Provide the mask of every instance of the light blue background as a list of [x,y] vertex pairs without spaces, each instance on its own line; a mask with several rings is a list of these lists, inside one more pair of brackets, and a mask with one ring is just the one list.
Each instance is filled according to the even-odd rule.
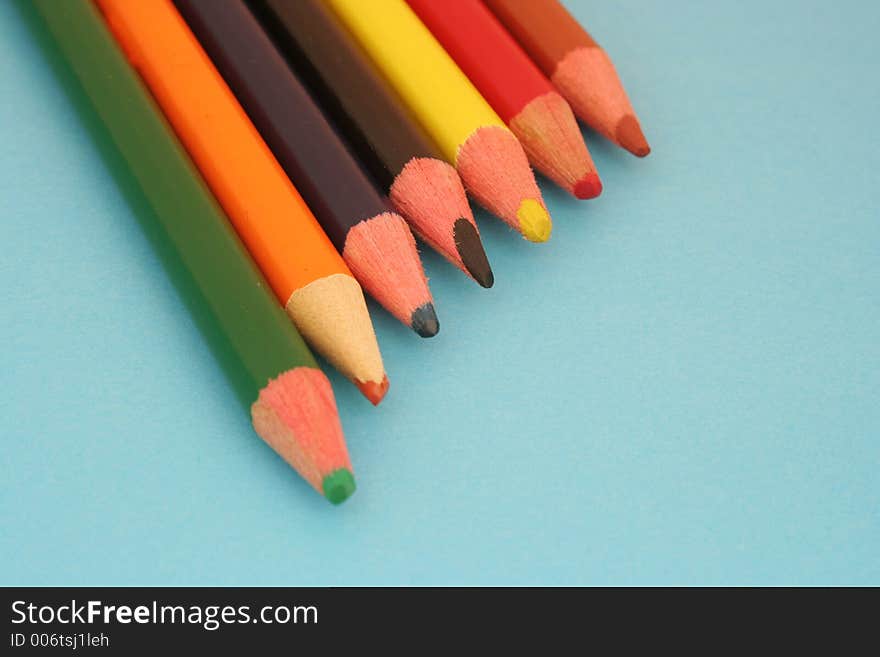
[[875,2],[753,1],[731,3],[634,0],[568,4],[613,55],[655,151],[643,162],[588,136],[607,191],[595,202],[576,202],[548,184],[541,184],[556,223],[547,245],[528,245],[485,214],[478,217],[498,283],[483,291],[434,254],[424,254],[443,329],[436,339],[423,341],[371,305],[393,388],[377,410],[337,375],[331,374],[360,488],[340,509],[323,502],[256,437],[15,5],[0,2],[0,498],[0,584],[603,584],[880,584],[880,161],[877,123],[880,116],[880,4]]

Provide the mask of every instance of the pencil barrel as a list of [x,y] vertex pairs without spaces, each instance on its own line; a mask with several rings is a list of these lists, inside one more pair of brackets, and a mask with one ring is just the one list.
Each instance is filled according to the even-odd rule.
[[337,128],[343,133],[349,146],[379,186],[387,193],[404,167],[415,158],[443,158],[442,153],[410,113],[389,83],[384,79],[367,54],[355,43],[323,0],[254,0],[250,5],[285,57]]
[[244,403],[249,407],[269,380],[287,370],[301,366],[317,367],[312,355],[271,292],[267,284],[140,80],[130,67],[109,32],[96,8],[87,1],[34,0],[34,5],[85,94],[129,171],[116,173],[133,177],[142,195],[138,215],[223,365]]

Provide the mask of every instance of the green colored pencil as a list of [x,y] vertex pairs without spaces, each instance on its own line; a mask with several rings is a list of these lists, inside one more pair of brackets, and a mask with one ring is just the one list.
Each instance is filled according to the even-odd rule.
[[126,166],[115,174],[129,190],[132,176],[139,191],[138,214],[243,401],[249,406],[255,431],[329,501],[339,504],[354,492],[354,479],[330,383],[281,307],[157,107],[115,43],[96,8],[87,0],[36,0],[32,3],[96,113]]

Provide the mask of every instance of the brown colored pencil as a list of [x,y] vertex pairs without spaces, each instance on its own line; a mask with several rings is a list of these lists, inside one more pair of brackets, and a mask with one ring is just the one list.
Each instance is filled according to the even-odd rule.
[[298,77],[306,86],[375,182],[423,240],[484,287],[491,287],[494,278],[460,179],[454,168],[443,160],[443,156],[360,47],[349,38],[344,28],[321,0],[251,0],[250,5]]
[[591,127],[612,141],[640,158],[651,152],[638,120],[611,60],[605,52],[557,0],[483,0],[513,35],[569,102],[577,115]]
[[531,242],[546,242],[552,233],[552,221],[521,144],[434,37],[403,0],[324,0],[353,38],[357,41],[443,153],[445,159],[454,165],[471,197],[504,221]]
[[241,0],[214,0],[207,2],[192,0],[174,0],[177,8],[250,119],[333,243],[364,288],[392,314],[423,337],[433,336],[439,328],[427,282],[412,234],[403,218],[389,210],[386,202],[349,153],[307,92],[295,77],[255,18]]

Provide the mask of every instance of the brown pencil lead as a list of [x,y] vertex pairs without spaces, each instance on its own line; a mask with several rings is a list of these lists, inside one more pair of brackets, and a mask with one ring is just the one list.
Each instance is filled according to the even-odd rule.
[[651,151],[637,119],[633,115],[629,114],[620,119],[616,128],[615,135],[618,142],[622,147],[638,157],[646,157]]
[[458,254],[469,274],[484,288],[491,288],[494,283],[494,275],[492,271],[481,240],[473,224],[462,216],[454,222],[454,240]]

